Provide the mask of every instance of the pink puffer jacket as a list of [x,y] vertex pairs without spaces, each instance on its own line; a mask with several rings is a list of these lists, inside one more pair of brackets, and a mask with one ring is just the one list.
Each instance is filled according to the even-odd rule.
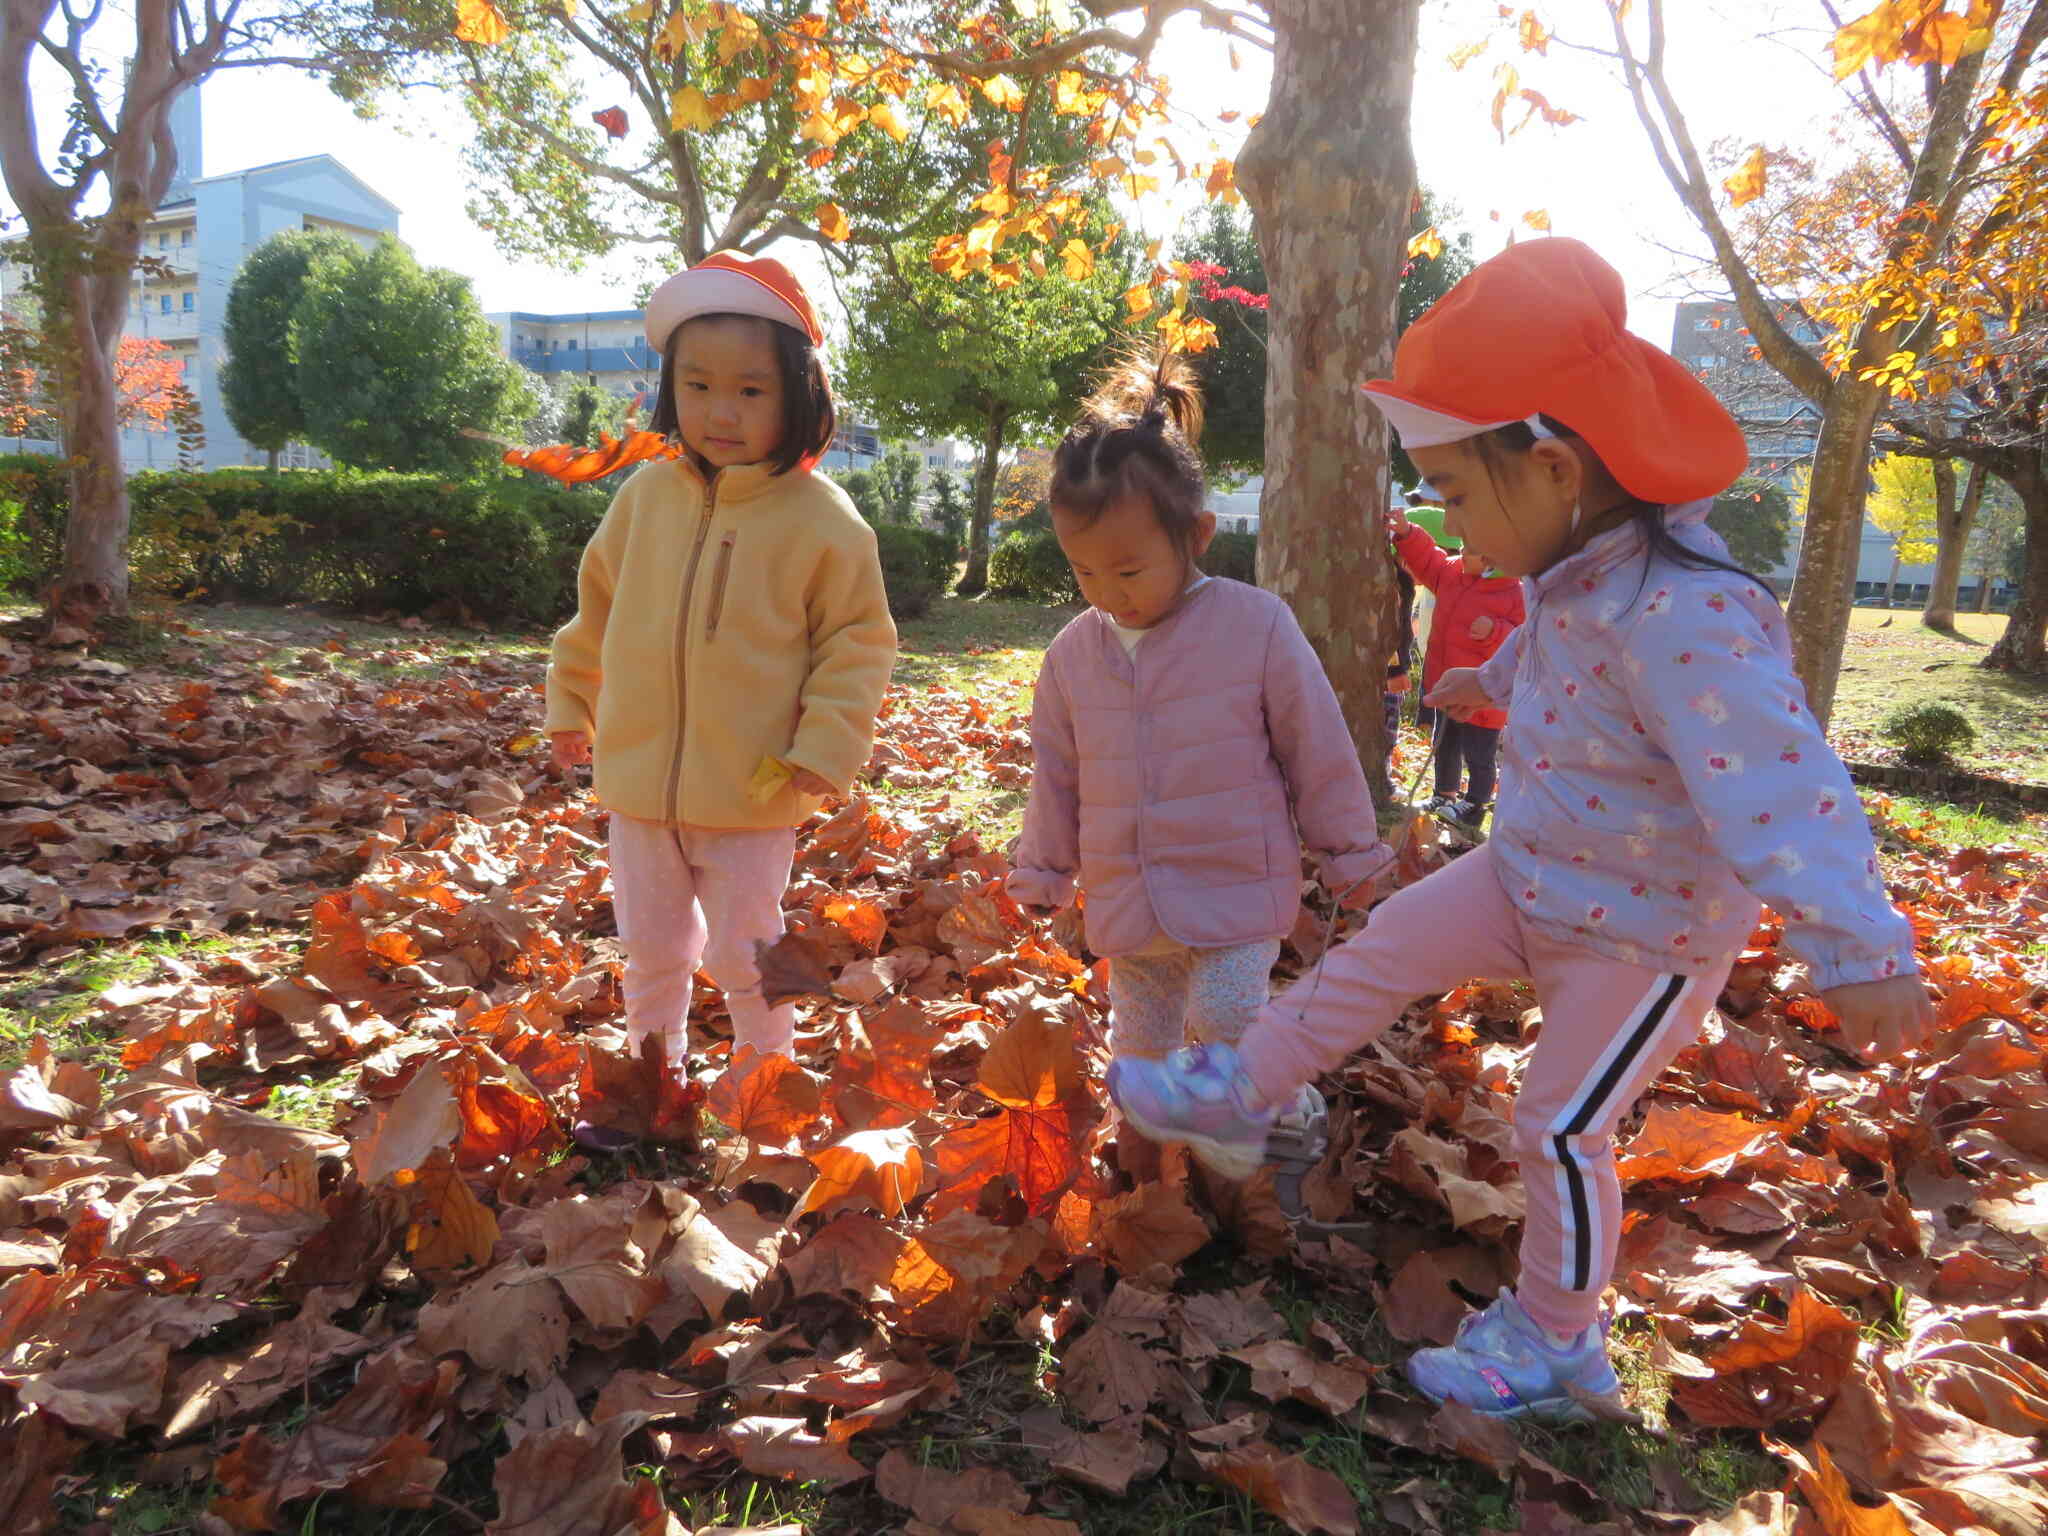
[[1219,578],[1200,586],[1128,656],[1106,617],[1092,609],[1069,624],[1049,648],[1039,676],[1032,721],[1035,779],[1008,889],[1021,902],[1056,907],[1083,886],[1088,945],[1111,957],[1140,951],[1162,934],[1189,947],[1219,947],[1286,935],[1298,917],[1302,841],[1316,854],[1326,882],[1340,892],[1391,863],[1353,743],[1322,667],[1284,601],[1255,587]]

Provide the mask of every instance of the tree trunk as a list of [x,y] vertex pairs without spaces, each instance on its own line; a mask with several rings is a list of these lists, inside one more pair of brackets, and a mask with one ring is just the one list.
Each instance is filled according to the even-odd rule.
[[1991,569],[1987,568],[1978,573],[1979,575],[1975,612],[1980,615],[1986,614],[1989,609],[1991,589],[1995,574]]
[[2025,560],[2020,591],[2004,632],[1979,664],[1991,669],[2038,674],[2048,670],[2048,470],[2035,452],[2020,458],[2006,477],[2020,497],[2025,513]]
[[1934,460],[1938,499],[1937,557],[1934,575],[1922,617],[1923,625],[1950,631],[1954,626],[1964,556],[1981,500],[1985,472],[1981,464],[1971,464],[1963,495],[1957,497],[1953,462],[1945,459]]
[[993,507],[1000,457],[1011,412],[1007,405],[991,405],[986,421],[981,456],[976,472],[965,571],[955,591],[962,596],[977,596],[987,590]]
[[1258,555],[1261,583],[1289,602],[1330,677],[1377,799],[1386,803],[1388,752],[1381,707],[1388,659],[1395,644],[1393,566],[1379,520],[1389,494],[1388,444],[1383,420],[1357,396],[1360,382],[1389,372],[1414,170],[1408,130],[1421,0],[1269,0],[1266,9],[1275,33],[1272,96],[1237,163],[1238,179],[1254,214],[1269,290],[1265,458]]
[[48,314],[46,322],[62,331],[63,378],[60,392],[64,450],[70,465],[70,500],[62,561],[57,581],[48,592],[47,613],[53,632],[65,627],[89,631],[101,618],[126,616],[130,597],[127,550],[130,510],[122,464],[115,358],[120,329],[103,336],[98,323],[104,316],[87,277],[78,277],[66,284],[65,303]]
[[1876,387],[1847,380],[1837,383],[1826,400],[1815,451],[1804,534],[1788,610],[1788,621],[1797,672],[1816,720],[1824,727],[1831,712],[1853,601],[1866,497],[1871,437],[1882,396]]
[[1894,606],[1894,596],[1897,579],[1897,573],[1901,563],[1901,559],[1895,539],[1894,543],[1892,561],[1881,603],[1882,608],[1889,610]]

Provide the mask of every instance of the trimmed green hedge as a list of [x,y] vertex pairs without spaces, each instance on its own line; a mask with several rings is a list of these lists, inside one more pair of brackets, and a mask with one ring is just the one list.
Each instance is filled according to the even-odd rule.
[[[1054,604],[1079,602],[1080,595],[1069,565],[1051,529],[1024,527],[1009,532],[991,551],[989,573],[990,591],[996,595]],[[1218,533],[1198,563],[1205,574],[1256,584],[1257,537],[1251,533]]]
[[1020,528],[1007,533],[991,550],[989,565],[989,589],[993,595],[1052,604],[1067,604],[1081,600],[1070,566],[1050,529]]
[[922,617],[953,580],[955,559],[951,540],[938,531],[908,524],[882,523],[874,526],[882,570],[892,616],[898,620]]
[[[605,493],[504,475],[459,481],[436,475],[361,472],[225,469],[206,472],[147,472],[130,477],[131,560],[138,582],[172,594],[261,602],[313,600],[366,611],[422,612],[436,607],[497,623],[555,623],[574,610],[577,560],[607,505]],[[68,498],[67,478],[58,460],[25,456],[0,459],[0,495],[22,503],[29,587],[40,585],[58,569]]]

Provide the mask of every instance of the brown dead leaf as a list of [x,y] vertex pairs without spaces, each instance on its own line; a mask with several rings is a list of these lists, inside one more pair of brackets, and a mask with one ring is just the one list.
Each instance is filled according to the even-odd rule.
[[876,1490],[885,1499],[936,1527],[948,1527],[962,1511],[977,1510],[1022,1513],[1029,1506],[1029,1497],[1011,1474],[992,1468],[973,1468],[956,1473],[915,1463],[902,1449],[891,1449],[875,1467]]
[[1267,1442],[1253,1442],[1232,1451],[1193,1451],[1194,1460],[1215,1480],[1243,1492],[1301,1536],[1355,1536],[1358,1531],[1358,1507],[1347,1486],[1333,1473],[1315,1466],[1299,1455],[1284,1455]]
[[1096,1423],[1122,1419],[1145,1408],[1160,1391],[1158,1360],[1114,1328],[1093,1327],[1067,1349],[1062,1359],[1060,1392],[1082,1416]]
[[1338,1417],[1348,1414],[1362,1400],[1377,1374],[1373,1367],[1356,1358],[1323,1361],[1301,1345],[1285,1340],[1276,1340],[1232,1351],[1230,1357],[1252,1367],[1252,1389],[1273,1402],[1294,1399]]
[[849,1455],[840,1441],[812,1433],[803,1417],[750,1416],[724,1426],[718,1432],[720,1441],[729,1448],[747,1470],[758,1475],[805,1481],[817,1481],[833,1486],[867,1477],[867,1470]]
[[530,1385],[539,1385],[555,1373],[567,1355],[571,1328],[560,1290],[550,1271],[535,1268],[520,1256],[491,1268],[466,1286],[432,1300],[418,1315],[418,1338],[421,1346],[436,1355],[459,1351],[483,1369],[524,1377]]
[[1189,1202],[1185,1183],[1162,1180],[1150,1181],[1125,1194],[1097,1204],[1094,1243],[1113,1265],[1127,1273],[1137,1273],[1156,1263],[1176,1266],[1207,1243],[1211,1235],[1209,1227]]
[[833,986],[828,954],[818,942],[801,933],[790,931],[771,943],[758,946],[756,954],[764,999],[772,1006],[807,997],[827,997]]
[[450,1273],[487,1264],[498,1237],[497,1217],[467,1188],[447,1149],[438,1149],[421,1168],[394,1174],[396,1184],[408,1200],[408,1224],[404,1241],[405,1250],[414,1267],[427,1274]]
[[1856,1355],[1860,1327],[1854,1318],[1801,1284],[1791,1290],[1786,1318],[1781,1322],[1752,1311],[1733,1338],[1700,1357],[1714,1375],[1707,1379],[1674,1379],[1672,1398],[1694,1421],[1708,1426],[1766,1428],[1785,1420],[1809,1416],[1828,1402],[1840,1387]]
[[635,1426],[630,1419],[616,1418],[595,1424],[579,1419],[525,1435],[497,1464],[493,1479],[498,1505],[498,1517],[485,1527],[487,1536],[606,1536],[622,1531],[636,1531],[663,1512],[660,1494],[653,1483],[623,1476],[619,1448]]
[[1453,1274],[1445,1269],[1434,1252],[1425,1249],[1414,1254],[1400,1268],[1387,1290],[1384,1316],[1388,1329],[1400,1340],[1438,1345],[1448,1344],[1471,1307],[1451,1289]]

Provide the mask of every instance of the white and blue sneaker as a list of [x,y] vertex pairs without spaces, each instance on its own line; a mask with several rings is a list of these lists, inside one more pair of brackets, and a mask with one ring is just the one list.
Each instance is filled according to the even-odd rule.
[[1219,1043],[1189,1045],[1160,1059],[1120,1058],[1111,1063],[1107,1080],[1110,1096],[1124,1116],[1143,1134],[1156,1142],[1184,1142],[1203,1163],[1230,1179],[1248,1179],[1263,1163],[1268,1135],[1278,1117],[1275,1108],[1262,1104],[1232,1045]]
[[1417,1351],[1406,1365],[1411,1383],[1435,1402],[1455,1401],[1489,1417],[1526,1418],[1545,1423],[1586,1423],[1602,1417],[1586,1399],[1605,1400],[1620,1408],[1620,1384],[1606,1353],[1607,1322],[1604,1317],[1568,1343],[1560,1344],[1528,1316],[1512,1291],[1504,1287],[1492,1306],[1463,1320],[1453,1345]]

